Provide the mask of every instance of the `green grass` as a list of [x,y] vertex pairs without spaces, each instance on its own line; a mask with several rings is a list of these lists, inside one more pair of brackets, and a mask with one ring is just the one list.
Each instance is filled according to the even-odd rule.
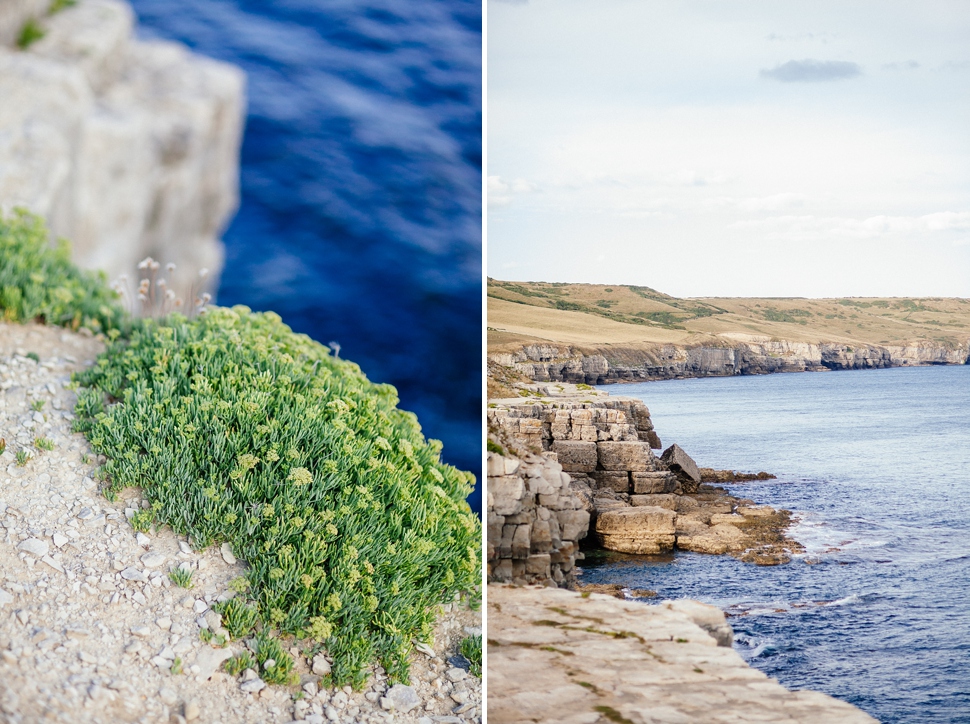
[[480,634],[476,636],[470,636],[463,639],[460,645],[460,653],[471,662],[471,673],[477,677],[481,677],[482,652],[482,638]]
[[17,465],[21,467],[25,467],[30,457],[29,453],[26,450],[22,449],[17,452],[15,457]]
[[52,451],[56,448],[54,442],[47,438],[43,437],[39,437],[35,439],[34,443],[37,448],[47,451]]
[[44,400],[34,400],[30,405],[31,409],[35,411],[39,411],[43,409],[45,403]]
[[333,682],[362,686],[367,666],[379,660],[394,680],[406,681],[412,638],[429,641],[438,604],[452,600],[456,593],[473,589],[479,578],[480,522],[465,502],[474,477],[439,462],[440,443],[423,439],[415,416],[397,409],[396,393],[390,386],[371,384],[354,364],[332,357],[326,347],[290,331],[274,313],[257,314],[238,308],[216,308],[193,320],[174,315],[167,321],[140,320],[132,324],[129,338],[114,339],[94,367],[80,374],[75,426],[108,461],[100,470],[109,497],[130,486],[141,486],[152,507],[138,514],[190,536],[197,549],[226,540],[249,565],[247,598],[257,612],[262,629],[324,644],[333,659]]
[[77,328],[84,326],[96,332],[118,327],[123,321],[123,312],[115,293],[108,288],[104,275],[81,271],[71,263],[69,245],[62,239],[54,249],[49,247],[47,230],[40,219],[22,210],[16,210],[9,216],[0,215],[0,309],[3,320],[17,322],[37,321]]

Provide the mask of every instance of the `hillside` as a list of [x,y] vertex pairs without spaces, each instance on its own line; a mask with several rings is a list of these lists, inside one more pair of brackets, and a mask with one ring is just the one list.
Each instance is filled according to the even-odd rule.
[[827,299],[787,298],[676,298],[646,287],[534,282],[510,282],[488,279],[488,352],[510,351],[527,344],[547,343],[583,346],[659,344],[692,345],[716,342],[720,338],[726,342],[763,338],[813,344],[824,343],[905,346],[917,341],[930,341],[947,348],[961,347],[970,339],[970,299],[948,298],[849,298]]

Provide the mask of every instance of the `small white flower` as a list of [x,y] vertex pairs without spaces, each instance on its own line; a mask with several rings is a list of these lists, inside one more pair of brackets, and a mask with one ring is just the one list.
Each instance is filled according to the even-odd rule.
[[199,270],[199,274],[200,278],[205,278],[209,274],[209,270],[204,267]]
[[153,259],[149,256],[147,257],[138,264],[138,269],[148,269],[153,262]]
[[176,270],[176,266],[175,264],[170,262],[166,265],[166,269],[168,273],[172,273]]

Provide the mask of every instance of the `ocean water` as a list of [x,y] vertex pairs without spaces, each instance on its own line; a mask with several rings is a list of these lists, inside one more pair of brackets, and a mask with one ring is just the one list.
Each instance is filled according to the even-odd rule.
[[[373,381],[393,384],[399,391],[402,408],[416,412],[427,436],[444,441],[443,460],[481,476],[481,1],[475,0],[132,0],[143,36],[179,40],[200,53],[242,66],[249,78],[249,109],[241,159],[242,207],[224,236],[228,254],[217,301],[279,312],[287,324],[325,344],[338,341],[342,357],[355,361]],[[469,500],[480,512],[480,491]]]
[[658,557],[616,556],[605,563],[585,566],[583,579],[657,590],[660,598],[692,597],[726,609],[736,635],[735,649],[751,664],[790,688],[813,688],[855,704],[883,722],[970,722],[970,365],[670,381],[606,387],[610,393],[644,399],[664,445],[679,443],[701,466],[777,474],[778,480],[724,486],[736,495],[796,512],[792,534],[807,550],[787,566],[757,567],[724,557],[680,552]]

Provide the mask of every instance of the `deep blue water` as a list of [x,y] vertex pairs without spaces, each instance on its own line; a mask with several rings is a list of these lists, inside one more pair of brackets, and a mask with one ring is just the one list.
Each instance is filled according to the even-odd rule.
[[[444,441],[444,460],[481,475],[481,0],[204,0],[132,0],[143,36],[179,40],[200,53],[242,66],[249,78],[249,110],[241,160],[241,209],[224,236],[227,254],[218,303],[279,312],[287,324],[325,344],[337,341],[343,357],[357,362],[372,380],[397,386],[403,408],[416,412],[427,436]],[[480,491],[469,502],[480,511]]]
[[677,442],[703,466],[777,474],[778,480],[724,486],[737,495],[797,512],[798,521],[791,532],[808,550],[787,566],[757,567],[725,557],[680,553],[664,557],[624,556],[612,563],[585,567],[585,582],[613,582],[656,590],[662,598],[690,597],[720,606],[732,615],[737,651],[756,667],[791,688],[813,688],[855,704],[883,722],[970,722],[970,366],[956,366],[688,380],[607,387],[613,395],[632,395],[646,401],[664,445]]

